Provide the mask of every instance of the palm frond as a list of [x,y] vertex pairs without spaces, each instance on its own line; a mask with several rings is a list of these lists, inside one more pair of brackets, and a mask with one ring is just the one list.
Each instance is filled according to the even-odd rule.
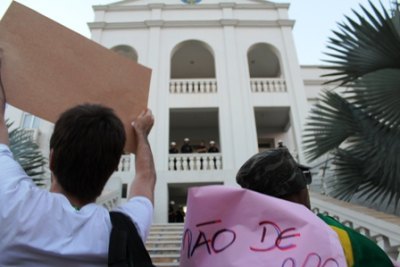
[[355,105],[336,93],[327,91],[321,97],[321,101],[311,112],[310,118],[306,126],[303,141],[306,155],[309,159],[313,160],[329,152],[334,156],[335,178],[330,180],[328,184],[334,196],[348,201],[358,192],[365,193],[369,192],[373,201],[383,196],[390,195],[389,204],[392,199],[397,204],[400,198],[400,158],[396,155],[400,155],[400,133],[399,129],[384,123],[370,113]]
[[330,151],[338,147],[350,136],[355,132],[360,131],[358,128],[359,116],[359,110],[337,93],[334,92],[324,91],[320,97],[321,103],[318,104],[312,109],[304,131],[303,140],[304,148],[306,155],[309,160],[313,160]]
[[[46,162],[37,144],[33,142],[31,135],[24,129],[17,127],[9,131],[9,145],[10,149],[13,154],[14,158],[21,166],[27,174],[29,176],[30,176],[37,185],[43,185],[44,178],[43,176],[45,172],[43,168]],[[9,130],[13,124],[11,122],[7,121],[6,124]]]
[[325,53],[335,59],[325,61],[333,65],[324,67],[335,71],[324,76],[329,77],[339,77],[331,81],[339,82],[343,85],[356,80],[364,75],[381,69],[390,68],[400,68],[400,22],[398,12],[392,17],[382,7],[383,11],[379,11],[370,1],[372,12],[361,6],[363,14],[353,11],[359,22],[347,17],[346,23],[339,23],[339,31],[334,31],[334,37],[330,37],[328,48],[333,52]]
[[382,123],[394,127],[398,127],[400,122],[400,78],[400,69],[384,69],[367,74],[353,84],[353,88],[347,92],[348,99],[361,108],[367,113],[374,117]]

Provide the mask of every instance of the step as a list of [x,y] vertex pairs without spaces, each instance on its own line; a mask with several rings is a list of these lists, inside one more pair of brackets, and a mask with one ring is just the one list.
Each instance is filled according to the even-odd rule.
[[146,244],[146,248],[162,248],[160,247],[167,248],[165,247],[174,248],[180,248],[181,244],[181,241],[147,241]]
[[151,255],[164,254],[179,254],[181,249],[177,247],[175,248],[163,248],[157,247],[155,248],[149,248],[147,249],[148,251]]
[[169,231],[161,231],[153,232],[155,231],[150,231],[148,236],[150,237],[151,236],[182,236],[183,234],[183,232]]
[[153,242],[162,241],[166,241],[181,242],[182,238],[180,236],[174,237],[158,236],[154,237],[149,237],[147,238],[147,242]]
[[150,256],[154,264],[157,265],[160,263],[179,263],[180,255],[179,250],[177,254],[175,251],[175,253],[157,254],[150,253]]
[[165,267],[163,266],[168,267],[179,267],[179,262],[175,262],[171,263],[173,262],[170,262],[166,263],[153,263],[157,266],[155,267]]
[[150,232],[178,232],[182,233],[184,228],[182,227],[163,227],[165,228],[159,227],[151,227],[150,230]]
[[178,228],[183,229],[184,227],[184,223],[167,223],[163,224],[154,224],[153,223],[152,228]]
[[164,267],[179,267],[179,261],[181,249],[181,245],[183,232],[184,228],[184,224],[178,223],[172,223],[168,224],[155,224],[151,227],[149,235],[146,243],[146,247],[155,266]]

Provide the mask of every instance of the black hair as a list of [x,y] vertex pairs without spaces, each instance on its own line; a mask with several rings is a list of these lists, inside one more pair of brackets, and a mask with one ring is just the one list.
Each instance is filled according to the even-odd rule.
[[108,179],[116,169],[119,163],[125,143],[126,138],[124,128],[122,122],[114,113],[112,109],[101,105],[93,104],[83,104],[70,109],[64,112],[56,122],[50,142],[50,149],[52,149],[52,160],[50,168],[56,177],[59,184],[65,192],[77,198],[83,202],[92,202],[100,195]]
[[303,169],[307,169],[309,168],[297,163],[286,148],[282,146],[282,148],[273,149],[262,152],[255,155],[245,162],[239,170],[236,177],[237,183],[243,187],[257,192],[276,197],[282,197],[296,193],[300,191],[306,187],[309,180],[303,172]]

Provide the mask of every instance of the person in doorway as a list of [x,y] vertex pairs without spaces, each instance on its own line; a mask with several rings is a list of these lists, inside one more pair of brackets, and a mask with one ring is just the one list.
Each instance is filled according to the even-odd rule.
[[[256,154],[243,164],[239,170],[236,177],[237,183],[242,187],[270,196],[275,197],[303,205],[311,209],[309,194],[307,187],[311,182],[311,174],[309,168],[297,163],[287,149],[286,147],[269,150]],[[393,263],[383,250],[378,247],[374,242],[350,228],[345,226],[333,218],[321,214],[317,215],[337,232],[345,254],[347,263],[349,267],[374,267],[378,266],[383,267],[393,267]]]
[[209,146],[210,144],[208,151],[208,153],[218,153],[219,151],[218,147],[216,146],[215,141],[214,142],[213,140],[209,142]]
[[174,203],[175,205],[174,201],[171,201],[169,205],[168,216],[168,222],[171,223],[175,222],[176,220],[176,213],[174,207]]
[[205,145],[205,141],[204,143],[203,139],[197,147],[196,152],[199,153],[206,153],[207,151],[207,149]]
[[170,154],[174,154],[179,153],[179,151],[177,147],[176,146],[176,142],[171,142],[169,152]]
[[[215,141],[210,141],[210,146],[208,150],[208,153],[219,153],[219,149],[218,148],[215,144]],[[213,163],[214,168],[215,170],[218,169],[217,162],[217,158],[215,156],[211,156]]]
[[283,148],[284,147],[283,142],[284,141],[280,140],[278,142],[278,148]]
[[[169,151],[170,154],[175,154],[179,153],[179,151],[176,146],[176,143],[175,142],[171,142],[170,148]],[[173,165],[172,169],[175,170],[177,170],[177,161],[176,157],[172,157],[174,158],[169,160],[172,160]]]
[[191,145],[190,144],[190,139],[188,138],[184,138],[184,143],[181,148],[181,151],[179,152],[184,153],[193,153],[193,149]]
[[177,210],[176,213],[176,222],[180,223],[184,222],[185,217],[185,213],[183,209],[183,207],[184,206],[180,205]]
[[[179,152],[187,154],[193,153],[193,149],[191,145],[190,144],[190,139],[188,138],[184,138],[184,143],[181,148],[181,151]],[[185,169],[190,171],[190,157],[186,157],[188,158],[185,160],[183,159],[181,163],[182,163],[184,171]]]

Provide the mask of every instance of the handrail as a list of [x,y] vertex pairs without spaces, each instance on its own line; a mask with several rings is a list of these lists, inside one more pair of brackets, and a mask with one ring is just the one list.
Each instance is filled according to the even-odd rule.
[[168,161],[168,169],[171,171],[194,171],[215,170],[222,170],[222,153],[194,153],[186,154],[182,153],[180,154],[169,154]]
[[104,190],[102,194],[96,201],[96,203],[103,206],[104,207],[108,210],[112,210],[113,208],[117,207],[120,202],[120,191],[116,189],[117,190],[108,191]]
[[279,78],[251,78],[250,80],[251,92],[256,93],[286,93],[287,91],[286,83],[285,79]]
[[217,93],[217,80],[214,78],[199,78],[197,79],[171,79],[170,82],[170,93],[175,94],[198,94]]
[[345,202],[326,196],[311,192],[312,210],[316,213],[321,213],[326,215],[330,215],[345,225],[359,232],[374,241],[394,260],[399,261],[400,259],[400,218],[396,216],[383,213],[364,207]]

